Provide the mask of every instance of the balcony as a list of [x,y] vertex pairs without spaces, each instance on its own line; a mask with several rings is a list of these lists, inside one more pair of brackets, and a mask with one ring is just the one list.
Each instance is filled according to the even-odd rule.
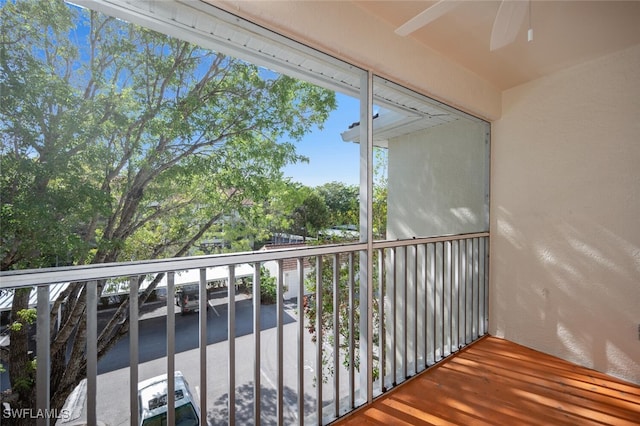
[[[49,411],[60,425],[126,422],[135,425],[139,410],[138,383],[157,374],[186,371],[197,399],[200,417],[212,424],[326,424],[337,420],[336,425],[370,424],[635,424],[640,415],[640,387],[501,339],[486,335],[488,234],[475,234],[430,239],[375,242],[371,252],[372,292],[361,291],[359,263],[367,261],[367,244],[356,244],[310,247],[228,255],[3,273],[1,289],[37,286],[37,327],[36,344],[37,365],[37,408],[13,414],[26,416]],[[51,409],[49,348],[56,335],[47,333],[50,328],[50,294],[59,282],[86,282],[87,320],[87,378],[74,394],[76,407],[69,400],[62,411]],[[98,282],[127,276],[132,290],[137,290],[142,277],[165,272],[166,300],[152,304],[159,313],[150,317],[148,308],[135,309],[138,291],[132,291],[128,314],[132,323],[123,344],[128,355],[124,370],[103,366],[108,356],[98,361],[96,348],[101,314],[98,310]],[[297,264],[299,298],[270,305],[260,304],[260,267],[272,261],[278,266],[277,291],[281,297],[285,291],[284,264]],[[197,325],[187,329],[173,302],[185,270],[200,271],[199,288],[210,296],[199,299],[200,312],[185,319]],[[211,297],[212,269],[227,268],[227,283],[246,273],[248,264],[253,267],[253,294],[243,294],[237,285],[227,285]],[[297,315],[321,298],[325,301],[314,313],[316,323],[327,319],[325,309],[342,329],[316,327],[315,339],[310,338],[308,315]],[[152,317],[155,324],[166,323],[165,336],[155,342],[146,332]],[[175,339],[190,329],[197,346],[185,349]],[[359,306],[369,306],[373,321],[358,322]],[[166,352],[154,358],[147,355],[147,345],[163,345]],[[214,328],[223,328],[224,338],[211,342]],[[333,307],[343,304],[351,314],[344,318]],[[39,418],[39,424],[55,424],[53,419]],[[174,412],[169,413],[169,423],[175,422]],[[185,363],[190,359],[198,360],[193,366]],[[316,293],[304,290],[311,284]],[[323,371],[321,381],[315,372]]]
[[[375,400],[364,413],[372,423],[376,412],[389,412],[397,423],[425,421],[440,410],[463,412],[473,424],[507,410],[523,422],[545,423],[530,416],[559,400],[559,394],[535,396],[549,362],[534,370],[509,370],[511,381],[502,390],[536,376],[536,389],[515,388],[511,393],[527,394],[536,402],[526,414],[505,399],[485,399],[486,391],[471,384],[474,371],[462,356],[481,349],[484,369],[492,366],[496,381],[506,369],[496,368],[484,341],[472,343],[487,332],[488,236],[480,234],[438,239],[386,242],[191,259],[178,259],[0,275],[0,290],[29,287],[38,307],[37,333],[31,353],[37,355],[37,409],[50,409],[55,388],[48,380],[57,361],[47,358],[48,345],[55,342],[59,317],[49,304],[60,284],[77,283],[87,290],[73,301],[86,301],[87,344],[82,344],[88,379],[78,386],[83,403],[68,422],[136,422],[137,382],[162,372],[186,371],[206,418],[215,423],[327,423]],[[640,52],[636,25],[639,8],[632,2],[577,2],[569,9],[564,2],[548,2],[536,10],[536,42],[499,52],[470,48],[470,43],[486,43],[486,37],[459,37],[465,52],[424,46],[453,38],[423,30],[425,44],[394,34],[395,27],[380,22],[405,22],[421,10],[392,7],[392,2],[334,2],[309,2],[293,7],[286,2],[221,2],[222,7],[262,25],[254,34],[264,36],[263,28],[286,34],[284,69],[302,69],[293,56],[313,65],[302,72],[325,70],[306,56],[292,53],[291,39],[332,54],[330,70],[342,58],[354,58],[367,73],[377,100],[392,99],[377,89],[390,87],[376,78],[379,73],[497,124],[491,134],[491,223],[491,264],[491,331],[640,383],[637,332],[639,230],[638,226],[637,169],[631,159],[638,157],[638,85],[633,77]],[[201,293],[208,291],[208,268],[227,268],[227,282],[239,277],[241,265],[251,265],[254,284],[259,282],[259,266],[275,262],[281,272],[289,262],[300,266],[293,274],[315,283],[316,293],[332,301],[313,318],[331,318],[334,294],[353,313],[345,319],[349,338],[332,339],[340,334],[328,329],[314,341],[306,329],[311,318],[301,319],[301,299],[263,306],[231,284],[209,302],[215,310],[179,317],[172,298],[185,271],[196,272]],[[94,344],[101,330],[98,287],[108,280],[119,280],[135,290],[146,276],[166,272],[167,301],[136,309],[137,291],[132,291],[132,309],[124,314],[132,327],[118,345],[126,360],[99,358]],[[117,15],[209,42],[212,28],[204,2],[154,2],[100,1],[100,9],[117,9]],[[483,399],[463,400],[461,392],[433,399],[440,406],[428,409],[405,399],[402,412],[388,409],[397,391],[418,392],[409,386],[441,372],[451,373],[456,363],[465,365],[466,391]],[[563,381],[565,394],[576,394],[578,423],[609,411],[594,401],[608,400],[625,414],[612,413],[600,423],[634,422],[638,412],[635,385],[607,384],[626,396],[598,395],[589,382],[589,396]],[[420,185],[406,185],[408,197],[390,204],[415,213],[419,221],[435,215],[408,207]],[[438,26],[446,31],[465,32],[481,15],[457,9],[475,21]],[[485,52],[494,69],[468,64],[466,52]],[[261,36],[248,56],[272,61],[274,49],[265,49]],[[484,2],[485,23],[492,23],[499,2]],[[349,90],[364,81],[360,75],[348,73],[354,79],[335,78]],[[163,324],[160,338],[147,342],[149,324]],[[278,271],[279,295],[285,294],[286,276]],[[333,277],[347,288],[346,294],[333,291]],[[503,74],[512,66],[522,73],[516,80]],[[359,306],[366,307],[368,321],[359,322]],[[6,387],[8,374],[3,373],[0,388]],[[1,329],[0,346],[9,342]],[[445,168],[459,175],[460,166]],[[413,235],[437,235],[416,230]],[[159,315],[150,319],[147,307]]]
[[[36,413],[52,413],[58,424],[137,423],[142,402],[138,397],[138,383],[161,374],[167,374],[166,406],[174,407],[175,372],[180,370],[191,385],[200,418],[212,424],[328,424],[450,356],[487,333],[488,267],[488,232],[447,237],[377,242],[320,246],[247,253],[2,273],[1,290],[37,287],[35,347],[37,407],[17,412],[15,416],[32,416]],[[79,283],[83,288],[78,299],[86,303],[86,337],[81,362],[86,362],[86,381],[81,382],[62,410],[54,405],[49,348],[57,342],[57,305],[51,305],[51,294],[59,283]],[[112,350],[125,355],[115,360],[110,352],[98,359],[102,312],[98,312],[99,292],[108,281],[128,281],[128,332]],[[185,276],[196,271],[199,278],[199,313],[180,317],[173,299]],[[277,263],[277,302],[273,305],[260,304],[261,267],[270,262]],[[166,299],[138,308],[141,289],[155,275],[166,285]],[[297,294],[306,296],[284,301],[285,280],[284,264],[297,264]],[[249,266],[253,268],[252,293],[243,293],[238,277]],[[227,268],[227,285],[213,289],[212,269]],[[169,425],[175,422],[175,412],[168,410]],[[50,418],[38,418],[39,424],[53,424]]]

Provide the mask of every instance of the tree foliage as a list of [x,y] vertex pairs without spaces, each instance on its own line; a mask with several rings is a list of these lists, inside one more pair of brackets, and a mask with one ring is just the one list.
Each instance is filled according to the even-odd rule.
[[[304,159],[296,154],[294,142],[316,126],[321,126],[336,105],[334,93],[271,71],[95,12],[66,5],[60,0],[4,2],[1,11],[0,79],[1,87],[0,118],[1,164],[0,266],[1,270],[98,263],[185,255],[201,242],[215,237],[221,219],[252,204],[258,207],[282,178],[280,170],[286,164]],[[52,322],[60,321],[61,326],[51,338],[51,369],[52,408],[60,408],[69,393],[85,375],[84,283],[72,283],[52,307]],[[30,376],[26,332],[12,331],[10,353],[0,352],[1,360],[8,361],[12,383],[24,383]],[[126,299],[99,336],[98,353],[101,358],[128,330]],[[28,291],[15,291],[13,305],[14,314],[27,307]],[[20,391],[17,406],[31,407],[34,394],[30,386]],[[143,304],[154,286],[140,297]]]
[[[344,367],[348,369],[352,358],[354,362],[353,368],[358,371],[360,367],[360,318],[362,314],[359,301],[360,289],[359,260],[357,254],[350,260],[349,255],[323,257],[321,264],[321,296],[320,300],[321,312],[319,325],[317,319],[318,305],[317,292],[317,264],[313,258],[310,262],[313,266],[307,275],[305,286],[310,293],[304,306],[304,314],[307,320],[307,330],[312,336],[312,341],[317,342],[319,327],[323,336],[322,347],[322,358],[323,370],[321,376],[322,382],[328,382],[336,367],[333,362],[334,347],[338,349]],[[374,296],[371,315],[373,323],[373,332],[372,341],[375,347],[379,343],[379,298]],[[374,295],[378,292],[378,278],[377,261],[374,261]],[[379,374],[379,357],[374,356],[373,374],[375,380]],[[334,333],[335,316],[336,310],[338,321],[337,325],[338,335]],[[334,268],[337,268],[337,281],[334,286]],[[337,304],[333,302],[335,293],[337,293]],[[353,338],[353,349],[349,344]]]
[[319,193],[324,199],[330,214],[330,223],[335,226],[338,225],[357,225],[359,222],[359,188],[355,185],[349,185],[336,181],[324,184],[316,188]]
[[374,150],[374,171],[373,198],[372,202],[373,206],[373,231],[374,239],[386,239],[387,217],[388,177],[387,178],[388,166],[388,149],[378,148]]
[[[356,371],[360,366],[360,329],[359,324],[361,313],[359,292],[360,288],[359,260],[356,255],[353,260],[353,270],[350,269],[350,260],[343,255],[335,259],[323,258],[321,265],[321,319],[319,325],[317,319],[317,310],[319,305],[317,301],[316,263],[311,261],[312,266],[305,283],[307,291],[313,294],[305,305],[304,314],[306,318],[308,331],[312,336],[312,341],[317,341],[319,327],[324,337],[323,341],[322,362],[323,366],[322,379],[326,383],[335,372],[332,357],[337,338],[337,347],[342,358],[342,365],[347,369],[353,358]],[[323,195],[335,222],[344,224],[357,223],[359,213],[358,188],[337,182],[333,182],[317,187],[318,192]],[[375,239],[384,239],[386,235],[387,211],[387,150],[375,149],[374,154],[373,219],[373,235]],[[374,296],[372,310],[369,314],[373,322],[374,333],[372,339],[375,346],[379,343],[380,298]],[[378,287],[380,270],[377,251],[374,255],[372,280],[374,295],[379,293]],[[374,354],[373,379],[379,378],[379,358]],[[338,286],[334,289],[334,267],[338,268]],[[338,335],[334,333],[335,315],[338,310]],[[334,304],[334,292],[338,293],[338,303]],[[352,349],[350,345],[351,337],[354,344]],[[354,327],[350,329],[350,320]]]
[[[276,277],[271,276],[268,269],[261,265],[260,274],[260,302],[263,304],[273,304],[277,302],[277,281]],[[249,293],[253,293],[253,278],[251,277],[246,280],[247,284],[246,288]]]
[[318,232],[327,227],[330,223],[330,214],[323,197],[314,189],[306,188],[303,191],[302,200],[294,209],[291,215],[291,228],[293,233],[302,236],[304,241],[310,236],[317,236]]

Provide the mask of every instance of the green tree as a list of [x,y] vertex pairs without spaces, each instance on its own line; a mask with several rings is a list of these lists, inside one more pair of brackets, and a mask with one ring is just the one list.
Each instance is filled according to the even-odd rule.
[[268,229],[273,233],[280,232],[291,232],[293,225],[293,218],[291,213],[299,206],[303,203],[304,199],[308,193],[309,188],[297,182],[286,181],[274,186],[268,200],[262,207],[263,215],[254,215],[254,217],[260,218],[266,221],[264,227]]
[[259,249],[263,244],[271,239],[275,233],[283,233],[292,232],[293,222],[292,212],[302,204],[310,188],[286,179],[273,183],[266,197],[262,198],[261,203],[252,203],[240,211],[238,223],[233,231],[228,230],[227,235],[232,234],[244,239],[251,238],[250,243],[253,249]]
[[[222,220],[252,202],[259,206],[282,178],[281,167],[300,160],[293,143],[316,126],[321,126],[336,105],[334,93],[288,77],[275,74],[248,63],[94,12],[67,5],[58,0],[4,2],[1,8],[0,82],[1,202],[0,266],[2,270],[181,256],[214,236]],[[59,409],[86,372],[85,282],[72,283],[53,304],[50,318],[62,326],[51,335],[51,405]],[[8,363],[11,382],[22,386],[13,389],[12,404],[17,408],[34,406],[33,362],[29,357],[27,327],[14,327],[9,348],[0,350],[0,361]],[[102,357],[128,330],[128,300],[124,300],[98,338],[98,357]],[[13,318],[26,309],[30,290],[14,291]],[[152,284],[140,298],[141,305],[155,288]]]
[[292,233],[302,236],[304,241],[311,235],[317,235],[319,231],[327,227],[330,223],[330,214],[323,197],[316,191],[304,186],[301,190],[303,194],[302,202],[294,208],[291,218],[292,222],[291,227]]
[[[353,277],[354,285],[350,288],[349,269],[349,260],[342,255],[337,259],[338,275],[338,304],[334,305],[333,270],[333,258],[324,257],[322,261],[322,292],[321,301],[322,311],[320,327],[329,347],[333,348],[337,337],[343,366],[349,367],[351,351],[349,344],[352,333],[349,327],[349,320],[352,315],[354,347],[353,351],[354,367],[357,371],[360,366],[360,334],[359,321],[361,313],[359,293],[360,281],[358,255],[353,258]],[[375,239],[384,239],[386,235],[387,211],[387,150],[378,148],[374,152],[373,219],[373,235]],[[359,213],[358,204],[358,188],[346,186],[340,183],[333,182],[317,188],[323,196],[335,217],[353,217]],[[306,303],[304,312],[308,324],[307,329],[315,342],[318,335],[316,291],[316,266],[313,266],[307,277],[305,286],[313,295],[310,303]],[[380,298],[374,296],[371,315],[374,333],[372,337],[374,345],[379,343]],[[334,374],[332,353],[323,348],[322,356],[323,370],[321,375],[324,383]],[[372,282],[374,295],[379,293],[379,274],[384,272],[379,270],[378,252],[374,253]],[[379,376],[379,359],[374,355],[373,375],[376,380]],[[334,311],[338,309],[338,336],[334,332]],[[353,292],[353,303],[349,303],[350,292]],[[312,266],[317,264],[311,260]]]
[[329,211],[331,225],[357,225],[359,222],[359,188],[355,185],[347,185],[341,182],[330,182],[317,187],[319,194],[323,197]]
[[372,205],[373,209],[373,218],[372,229],[374,239],[386,239],[387,215],[388,179],[387,175],[388,167],[388,150],[384,148],[376,148],[374,151],[374,172],[373,195]]
[[[337,339],[337,347],[342,358],[342,365],[346,368],[350,366],[351,354],[350,339],[354,338],[353,357],[354,363],[353,367],[357,371],[360,367],[360,321],[361,313],[359,301],[360,287],[358,254],[354,255],[352,261],[353,267],[351,271],[349,256],[343,254],[335,258],[331,256],[324,256],[321,263],[322,288],[321,295],[321,304],[322,308],[320,326],[323,338],[322,364],[323,368],[321,378],[326,384],[334,373],[333,351],[328,348],[334,348]],[[316,266],[315,259],[310,259],[312,266],[305,281],[305,287],[312,295],[304,306],[304,314],[307,319],[307,331],[312,335],[312,341],[317,342],[318,332],[317,313],[318,305],[317,301]],[[370,315],[373,321],[373,333],[372,340],[374,345],[378,345],[379,339],[379,298],[373,297],[373,310]],[[374,296],[378,291],[378,282],[377,253],[374,257]],[[334,262],[338,269],[337,297],[338,303],[334,305]],[[373,369],[374,380],[379,377],[379,358],[375,355]],[[338,311],[338,335],[334,334],[335,312]],[[352,298],[350,303],[350,293]]]

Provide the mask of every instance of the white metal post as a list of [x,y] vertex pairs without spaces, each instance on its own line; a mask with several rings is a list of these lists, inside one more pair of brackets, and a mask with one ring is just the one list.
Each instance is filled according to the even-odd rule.
[[373,236],[372,223],[373,209],[372,205],[373,181],[373,91],[373,74],[369,71],[361,76],[360,109],[360,163],[360,242],[368,243],[366,251],[360,253],[360,302],[360,353],[362,358],[360,365],[360,386],[362,399],[370,403],[373,398],[373,323],[372,319],[373,291],[372,275],[373,269]]

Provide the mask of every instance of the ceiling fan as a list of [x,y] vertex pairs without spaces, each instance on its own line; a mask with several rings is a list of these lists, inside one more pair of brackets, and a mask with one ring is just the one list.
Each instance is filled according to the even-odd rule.
[[[493,51],[512,43],[515,39],[521,27],[528,12],[529,18],[528,41],[533,41],[533,31],[531,27],[531,0],[502,0],[499,7],[493,24],[490,42],[490,50]],[[417,15],[396,29],[395,33],[402,36],[406,36],[436,20],[456,7],[464,3],[457,0],[440,0]]]

